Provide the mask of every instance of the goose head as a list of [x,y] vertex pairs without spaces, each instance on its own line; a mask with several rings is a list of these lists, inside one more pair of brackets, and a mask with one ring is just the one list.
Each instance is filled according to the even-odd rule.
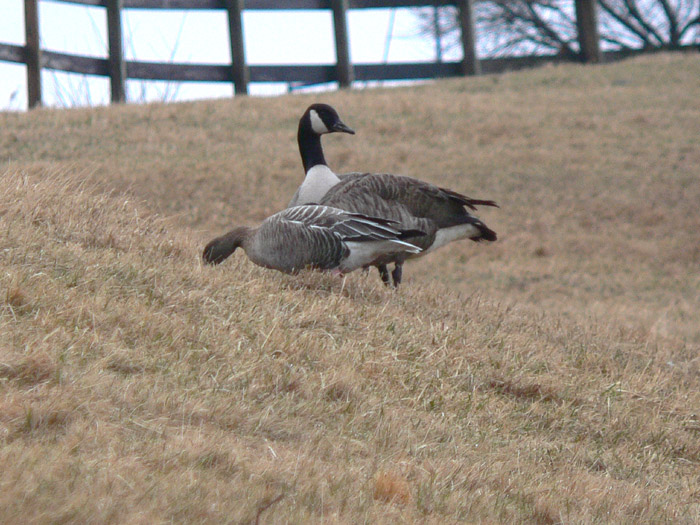
[[309,106],[300,119],[298,130],[298,145],[304,168],[306,174],[313,166],[322,165],[327,166],[322,149],[320,137],[325,134],[340,132],[352,134],[356,133],[342,121],[337,112],[331,105],[317,103]]
[[248,227],[243,226],[235,228],[227,233],[210,241],[206,246],[203,251],[202,257],[206,263],[214,265],[222,262],[232,254],[237,248],[245,245],[249,238],[254,234],[254,230]]
[[300,120],[299,129],[304,128],[317,135],[322,135],[328,133],[341,132],[351,134],[355,134],[354,130],[347,126],[340,118],[336,110],[332,106],[325,104],[317,103],[309,106]]

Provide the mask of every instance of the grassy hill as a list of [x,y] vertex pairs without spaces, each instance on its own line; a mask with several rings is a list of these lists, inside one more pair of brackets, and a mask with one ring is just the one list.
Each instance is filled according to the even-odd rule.
[[[416,87],[303,96],[0,114],[0,523],[147,523],[170,522],[243,523],[474,522],[693,523],[700,520],[700,274],[700,147],[700,61],[696,55],[660,55],[595,67],[564,66],[491,77],[443,81]],[[408,174],[502,204],[479,214],[500,236],[492,246],[457,243],[404,268],[404,285],[396,292],[382,287],[376,274],[353,273],[344,281],[312,272],[293,277],[255,267],[239,252],[219,268],[203,268],[198,257],[206,241],[236,224],[253,224],[284,206],[303,176],[295,140],[297,120],[307,105],[316,100],[333,104],[358,135],[326,137],[327,158],[336,171],[374,170]]]

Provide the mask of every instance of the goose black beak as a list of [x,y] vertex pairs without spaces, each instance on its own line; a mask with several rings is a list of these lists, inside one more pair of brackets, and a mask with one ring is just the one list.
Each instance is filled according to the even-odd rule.
[[333,125],[332,130],[334,132],[342,132],[350,134],[355,134],[355,131],[346,125],[342,122],[339,121]]

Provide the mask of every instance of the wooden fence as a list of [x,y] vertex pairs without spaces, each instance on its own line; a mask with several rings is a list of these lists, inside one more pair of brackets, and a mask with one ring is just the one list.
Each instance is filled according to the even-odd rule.
[[[481,74],[532,66],[543,62],[557,60],[557,57],[529,57],[477,60],[472,0],[151,0],[51,0],[88,6],[106,7],[108,35],[108,59],[101,59],[41,50],[37,0],[25,0],[25,22],[26,46],[20,46],[0,43],[0,60],[26,64],[28,101],[29,108],[40,105],[42,99],[41,68],[91,75],[108,76],[111,82],[111,100],[116,103],[126,101],[125,79],[226,82],[233,83],[236,94],[247,94],[249,82],[294,82],[313,84],[337,81],[341,87],[349,87],[354,80],[403,80]],[[352,64],[349,57],[349,37],[347,27],[347,11],[353,9],[424,7],[426,6],[453,6],[458,9],[462,38],[463,61],[457,62],[382,64]],[[232,63],[228,65],[153,63],[124,60],[121,15],[122,9],[175,9],[226,10],[228,17]],[[336,65],[286,65],[248,66],[245,61],[242,15],[243,10],[305,10],[328,9],[332,10],[336,50]],[[580,49],[580,59],[584,62],[598,62],[601,58],[595,6],[596,0],[575,0]]]

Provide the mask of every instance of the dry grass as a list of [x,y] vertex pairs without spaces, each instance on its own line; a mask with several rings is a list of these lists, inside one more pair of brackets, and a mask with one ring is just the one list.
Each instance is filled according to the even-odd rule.
[[700,520],[700,369],[698,324],[700,241],[699,62],[696,56],[660,55],[608,66],[551,68],[496,77],[447,81],[412,89],[325,94],[359,135],[326,138],[328,158],[337,170],[376,169],[412,174],[503,205],[481,215],[502,237],[493,247],[459,243],[406,267],[406,285],[396,293],[383,289],[376,275],[351,274],[344,284],[319,273],[290,277],[253,267],[240,253],[219,268],[202,268],[198,256],[204,242],[236,222],[255,222],[284,205],[302,176],[294,139],[296,120],[312,98],[245,99],[164,106],[120,107],[0,115],[0,450],[0,520],[4,523],[86,522],[136,523],[175,522],[245,523],[470,522],[694,523]]

